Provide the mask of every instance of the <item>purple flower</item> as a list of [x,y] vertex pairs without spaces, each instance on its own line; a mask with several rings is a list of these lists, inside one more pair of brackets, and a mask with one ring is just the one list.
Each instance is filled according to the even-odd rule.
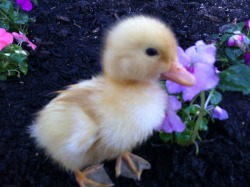
[[216,118],[220,120],[224,120],[228,119],[228,115],[227,111],[223,109],[218,106],[216,106],[212,111],[212,115],[215,119]]
[[191,73],[194,75],[196,81],[194,85],[195,86],[190,87],[182,86],[171,81],[166,81],[166,85],[168,89],[169,93],[180,93],[182,92],[183,99],[186,101],[191,101],[193,97],[199,93],[204,90],[208,90],[214,87],[218,84],[219,79],[216,72],[216,68],[214,66],[216,53],[216,49],[214,45],[211,44],[207,45],[202,41],[197,41],[195,45],[188,48],[185,52],[182,48],[178,47],[177,49],[178,59],[183,66]]
[[245,25],[247,30],[250,31],[250,19],[248,20],[247,20]]
[[181,108],[181,103],[177,98],[173,96],[169,96],[168,100],[168,104],[167,111],[165,117],[163,121],[163,123],[159,130],[162,130],[167,133],[171,133],[175,131],[176,132],[183,132],[185,129],[185,125],[180,118],[175,112]]
[[243,42],[244,44],[245,39],[245,35],[243,34],[239,34],[231,36],[228,40],[228,43],[227,43],[229,47],[236,46],[236,47],[240,47],[242,44]]
[[20,6],[23,10],[28,11],[32,10],[32,5],[31,0],[16,0],[16,4]]
[[248,65],[250,66],[250,52],[245,55],[245,59]]

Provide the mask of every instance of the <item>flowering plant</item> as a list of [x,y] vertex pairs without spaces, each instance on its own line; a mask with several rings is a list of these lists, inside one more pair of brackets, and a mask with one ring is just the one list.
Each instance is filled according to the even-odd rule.
[[[240,34],[235,36],[233,33],[224,40],[225,36],[221,35],[221,41],[216,44],[206,44],[202,41],[196,42],[195,46],[190,47],[184,51],[181,47],[177,48],[178,59],[187,70],[192,73],[196,80],[195,84],[191,87],[182,86],[168,80],[163,82],[163,85],[170,95],[168,103],[169,107],[162,125],[160,129],[160,136],[163,141],[172,141],[182,145],[196,144],[196,139],[200,140],[199,131],[208,130],[208,125],[209,121],[214,121],[215,119],[224,120],[229,117],[227,111],[221,108],[219,105],[222,100],[222,95],[219,91],[239,91],[245,94],[250,94],[250,67],[247,60],[248,59],[249,49],[248,37],[250,28],[250,20],[243,24],[245,25],[239,30],[243,31],[247,31],[244,35]],[[227,51],[229,50],[237,50],[241,50],[241,54],[233,61],[232,56],[234,55],[233,51]],[[225,44],[227,45],[228,50],[221,50]],[[219,61],[223,55],[224,61]],[[215,58],[219,56],[219,60]],[[232,49],[230,47],[236,48]]]
[[[8,0],[0,0],[0,80],[5,80],[11,76],[16,76],[20,77],[20,73],[27,74],[28,66],[26,61],[29,53],[21,47],[22,43],[25,42],[34,50],[37,46],[31,42],[26,36],[27,32],[27,28],[26,26],[29,20],[28,15],[19,10],[19,6],[23,11],[29,11],[32,9],[32,5],[31,0],[16,0],[16,7],[12,1]],[[14,38],[17,42],[17,44],[14,43]],[[38,2],[32,1],[36,4]]]
[[241,63],[250,65],[250,19],[245,22],[241,22],[237,23],[236,20],[232,23],[231,24],[223,25],[220,29],[221,34],[213,35],[214,38],[216,42],[218,63],[219,61],[222,68],[227,67],[228,67],[235,64],[241,64]]

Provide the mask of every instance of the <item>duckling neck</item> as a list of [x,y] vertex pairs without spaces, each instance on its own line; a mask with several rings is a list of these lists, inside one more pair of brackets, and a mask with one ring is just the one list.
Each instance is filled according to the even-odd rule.
[[142,80],[144,81],[140,80],[141,81],[137,80],[128,80],[116,79],[106,76],[105,75],[104,79],[111,84],[114,85],[125,87],[132,87],[145,86],[155,84],[157,83],[156,79],[155,81],[151,80]]

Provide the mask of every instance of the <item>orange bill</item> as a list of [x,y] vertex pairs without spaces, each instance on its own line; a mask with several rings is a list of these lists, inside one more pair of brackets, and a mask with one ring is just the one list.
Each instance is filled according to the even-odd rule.
[[186,69],[183,65],[178,62],[173,62],[170,68],[170,69],[162,74],[160,79],[163,80],[170,80],[182,85],[187,86],[193,86],[195,83],[195,77],[189,72]]

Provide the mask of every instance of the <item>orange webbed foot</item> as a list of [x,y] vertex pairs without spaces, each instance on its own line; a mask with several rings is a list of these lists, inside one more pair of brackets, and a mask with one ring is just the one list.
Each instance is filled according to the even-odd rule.
[[106,172],[102,164],[100,165],[95,165],[87,168],[83,171],[82,172],[78,170],[78,171],[75,172],[76,181],[77,181],[80,187],[109,187],[113,186],[113,184]]
[[144,169],[150,169],[151,167],[150,163],[144,159],[131,153],[127,152],[125,152],[117,158],[116,165],[116,177],[120,176],[120,175],[125,177],[135,179],[140,180],[140,178],[141,174]]

